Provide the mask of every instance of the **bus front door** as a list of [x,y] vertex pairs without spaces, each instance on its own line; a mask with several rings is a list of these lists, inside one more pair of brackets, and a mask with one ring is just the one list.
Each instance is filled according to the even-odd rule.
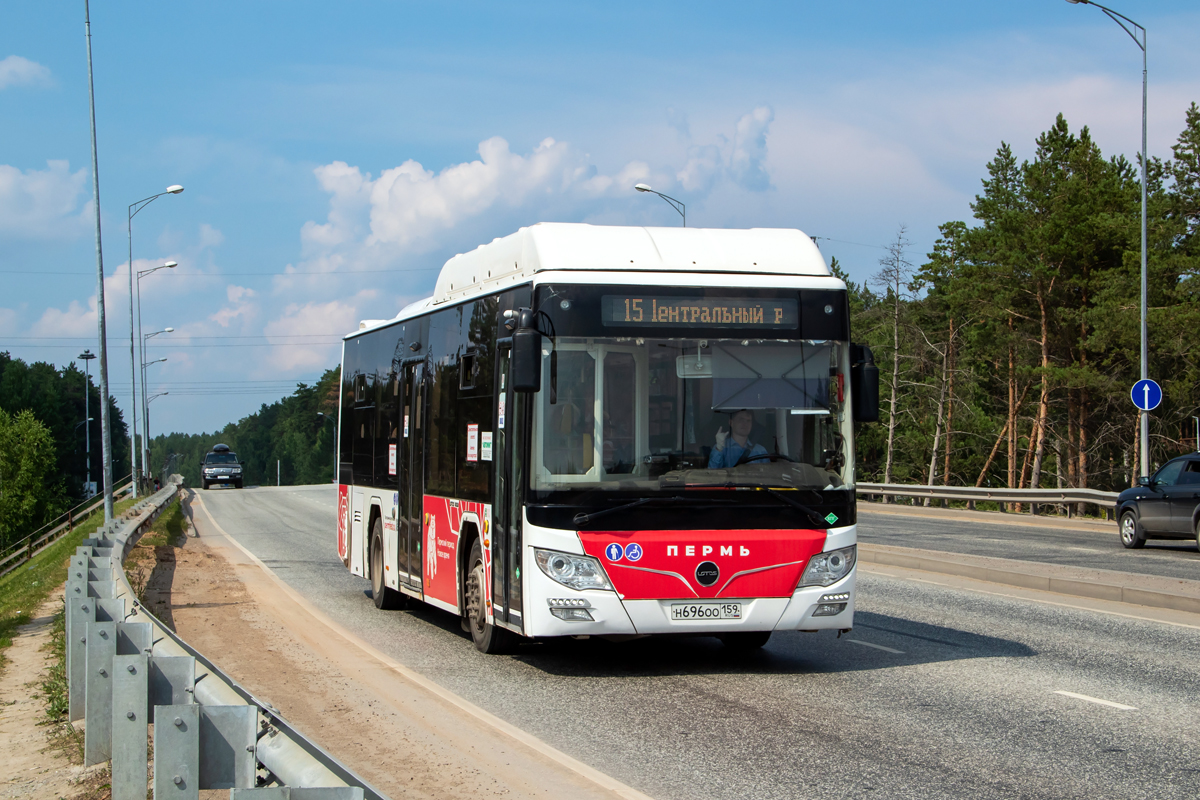
[[400,443],[398,458],[398,475],[399,481],[398,514],[400,526],[398,549],[400,577],[403,585],[419,591],[422,587],[423,493],[424,459],[423,421],[424,411],[423,360],[415,360],[403,364],[403,394]]
[[523,633],[521,573],[521,531],[523,484],[524,476],[521,440],[520,409],[524,407],[524,395],[513,392],[508,378],[511,348],[507,342],[500,342],[498,347],[495,392],[493,457],[494,461],[493,479],[492,594],[495,620],[500,626]]

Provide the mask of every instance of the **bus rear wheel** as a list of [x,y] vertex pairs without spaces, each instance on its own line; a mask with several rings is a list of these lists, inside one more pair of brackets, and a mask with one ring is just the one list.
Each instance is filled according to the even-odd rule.
[[762,648],[769,641],[772,631],[746,631],[721,634],[719,637],[726,648],[736,651],[749,651]]
[[384,570],[382,527],[381,520],[377,518],[372,528],[370,560],[372,594],[375,607],[381,610],[393,610],[401,608],[404,603],[404,595],[386,586],[384,580]]
[[470,551],[464,596],[465,598],[467,626],[476,648],[483,653],[492,654],[500,654],[510,651],[515,644],[515,636],[510,632],[488,622],[485,604],[485,574],[483,565],[481,541],[476,538]]

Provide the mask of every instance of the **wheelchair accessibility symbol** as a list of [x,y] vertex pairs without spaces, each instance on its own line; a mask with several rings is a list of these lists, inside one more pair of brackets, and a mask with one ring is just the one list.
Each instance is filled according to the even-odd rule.
[[635,543],[631,543],[626,546],[624,552],[626,559],[632,562],[636,562],[642,557],[643,553],[641,546]]

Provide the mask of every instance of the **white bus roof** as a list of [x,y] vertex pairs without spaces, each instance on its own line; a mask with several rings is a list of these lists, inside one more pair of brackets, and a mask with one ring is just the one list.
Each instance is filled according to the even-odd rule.
[[[535,274],[543,271],[747,273],[828,277],[832,273],[812,239],[798,229],[763,228],[743,229],[719,229],[668,227],[599,226],[581,223],[538,223],[449,259],[442,268],[432,296],[409,305],[397,315],[397,319],[450,302],[489,294],[530,281]],[[362,322],[360,330],[386,323],[382,320],[371,320]]]

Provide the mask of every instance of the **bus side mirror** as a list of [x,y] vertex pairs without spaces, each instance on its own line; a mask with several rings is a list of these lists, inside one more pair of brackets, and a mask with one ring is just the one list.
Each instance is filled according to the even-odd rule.
[[533,393],[541,390],[541,361],[542,335],[534,326],[532,312],[528,309],[521,309],[518,314],[518,325],[512,336],[511,371],[512,385],[515,392]]
[[868,346],[851,344],[851,375],[852,415],[854,420],[860,422],[879,422],[879,371],[874,361],[873,353]]

